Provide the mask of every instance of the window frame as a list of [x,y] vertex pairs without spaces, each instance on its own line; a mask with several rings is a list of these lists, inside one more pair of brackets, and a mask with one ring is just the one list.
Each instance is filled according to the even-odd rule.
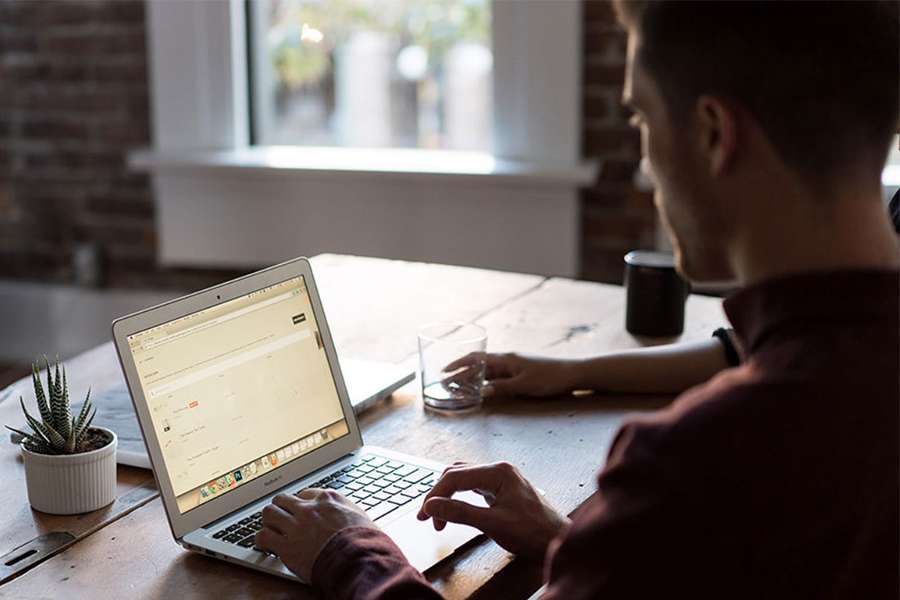
[[[593,182],[599,165],[580,159],[581,2],[577,0],[492,0],[492,37],[494,60],[494,152],[481,157],[494,160],[494,169],[477,173],[455,165],[452,155],[438,174],[405,167],[401,158],[387,168],[358,161],[351,170],[326,172],[304,160],[304,153],[277,148],[290,158],[275,166],[264,159],[273,148],[250,145],[247,9],[244,0],[147,1],[148,60],[150,64],[153,147],[132,154],[131,167],[152,173],[158,210],[158,258],[162,264],[172,266],[203,266],[212,264],[210,252],[202,252],[203,237],[231,235],[233,231],[207,218],[203,233],[186,237],[183,220],[192,216],[185,204],[197,195],[214,194],[236,206],[242,202],[248,211],[256,210],[247,198],[226,198],[228,191],[214,185],[213,178],[280,181],[288,176],[292,185],[330,180],[334,201],[341,201],[343,181],[352,177],[400,196],[421,194],[422,185],[439,186],[448,199],[463,186],[470,196],[515,198],[527,193],[553,203],[561,213],[554,242],[521,249],[521,260],[474,260],[471,253],[461,258],[450,252],[438,255],[386,245],[384,252],[348,243],[337,250],[528,271],[527,265],[536,264],[544,274],[577,275],[580,243],[578,188]],[[217,248],[215,262],[219,267],[260,265],[294,255],[294,248],[259,253],[236,242],[232,254]],[[525,244],[523,237],[538,235],[538,216],[514,215],[516,207],[491,218],[509,220],[509,244]],[[473,232],[473,239],[493,235],[486,230]],[[336,250],[318,245],[304,252]]]

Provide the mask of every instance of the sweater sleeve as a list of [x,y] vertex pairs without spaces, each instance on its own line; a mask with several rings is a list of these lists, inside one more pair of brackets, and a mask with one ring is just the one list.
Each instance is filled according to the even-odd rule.
[[442,597],[407,560],[393,541],[380,530],[364,527],[355,527],[340,531],[331,538],[318,556],[312,571],[312,585],[326,597],[337,600],[392,599],[411,599],[436,600]]

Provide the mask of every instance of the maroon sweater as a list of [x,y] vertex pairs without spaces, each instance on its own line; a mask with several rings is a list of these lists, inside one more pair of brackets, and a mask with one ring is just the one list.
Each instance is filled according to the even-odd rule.
[[[669,408],[631,420],[620,429],[598,481],[598,492],[575,514],[572,526],[551,543],[546,561],[547,599],[677,597],[706,598],[898,598],[900,554],[900,410],[900,274],[895,271],[847,271],[786,277],[750,287],[725,300],[725,309],[746,351],[744,363],[681,395]],[[384,534],[369,529],[351,529],[338,533],[321,553],[314,568],[313,583],[330,598],[439,598]]]

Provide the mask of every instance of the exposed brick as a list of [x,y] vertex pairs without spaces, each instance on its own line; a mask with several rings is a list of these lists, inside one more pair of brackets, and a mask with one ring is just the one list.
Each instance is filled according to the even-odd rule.
[[612,128],[593,128],[585,127],[582,149],[585,157],[603,157],[614,156],[618,158],[633,158],[637,159],[640,155],[640,135],[635,131],[630,129]]
[[615,85],[620,87],[624,84],[625,70],[625,64],[608,64],[601,62],[586,62],[584,63],[583,76],[583,85]]
[[25,155],[25,165],[27,169],[40,170],[55,169],[73,171],[85,171],[93,175],[107,180],[117,172],[124,168],[125,161],[121,151],[95,150],[86,149],[77,151],[73,150],[65,150],[57,148],[54,152],[44,152]]
[[27,121],[21,125],[21,134],[23,137],[56,139],[57,138],[74,138],[83,139],[90,133],[90,126],[85,121],[76,119],[50,116]]
[[4,0],[0,5],[0,23],[11,24],[26,24],[35,22],[37,16],[42,10],[41,3],[28,0]]
[[633,186],[629,192],[628,201],[630,206],[644,208],[648,210],[655,211],[653,190],[649,190],[639,189]]
[[77,215],[77,220],[73,225],[76,235],[78,239],[97,241],[101,243],[123,243],[128,244],[155,243],[155,234],[153,228],[153,223],[144,218],[118,215],[101,215],[90,213],[81,213]]
[[132,28],[124,30],[107,32],[99,37],[99,51],[105,53],[126,53],[136,55],[143,55],[146,50],[146,40],[143,28],[142,26],[138,28]]
[[617,239],[638,240],[646,229],[653,226],[653,215],[641,211],[635,212],[613,208],[602,210],[598,209],[586,210],[583,215],[583,234],[587,240],[597,239],[604,240]]
[[601,56],[612,57],[624,62],[626,51],[626,43],[627,37],[624,31],[616,25],[586,23],[583,30],[583,51],[586,59]]
[[582,118],[585,120],[599,120],[607,118],[610,114],[610,101],[608,95],[583,95],[582,104]]
[[97,64],[92,71],[93,79],[99,82],[131,82],[142,83],[147,81],[147,73],[146,62],[141,60],[131,60],[129,61],[120,61],[116,63]]
[[102,215],[139,217],[153,219],[155,209],[153,201],[149,194],[128,196],[120,193],[110,193],[112,194],[96,195],[88,198],[87,209],[95,214]]
[[[36,51],[37,47],[37,38],[32,32],[19,30],[9,25],[3,25],[7,22],[0,15],[0,54],[5,55],[13,53],[31,53]],[[5,2],[0,2],[1,8]]]
[[145,123],[100,123],[96,129],[97,139],[119,143],[126,145],[134,145],[149,142],[149,125]]
[[594,24],[598,23],[605,24],[616,24],[616,17],[611,4],[608,0],[583,0],[582,5],[582,9],[583,21],[587,24]]
[[606,250],[584,247],[583,252],[584,259],[581,277],[589,280],[617,284],[621,284],[624,277],[624,263],[623,259],[625,252],[617,250]]
[[111,23],[143,24],[145,17],[145,6],[143,1],[137,0],[112,0],[114,1],[98,2],[94,12],[94,18],[102,22]]
[[600,180],[632,183],[635,171],[639,168],[639,161],[633,160],[606,159],[603,164],[600,173]]
[[94,3],[78,2],[63,0],[37,0],[36,4],[40,5],[38,10],[30,16],[29,22],[42,27],[61,25],[80,24],[89,19]]
[[623,272],[622,257],[627,251],[642,247],[653,247],[656,215],[651,194],[635,189],[632,179],[640,158],[640,134],[626,124],[630,115],[620,102],[624,78],[626,35],[616,23],[609,0],[587,0],[584,5],[583,43],[583,84],[582,155],[600,160],[601,170],[596,184],[580,193],[582,211],[581,276],[588,279],[621,284]]
[[614,208],[624,210],[626,204],[627,194],[627,188],[626,184],[614,184],[598,183],[591,187],[581,190],[580,195],[583,215],[588,210],[594,207],[607,209]]

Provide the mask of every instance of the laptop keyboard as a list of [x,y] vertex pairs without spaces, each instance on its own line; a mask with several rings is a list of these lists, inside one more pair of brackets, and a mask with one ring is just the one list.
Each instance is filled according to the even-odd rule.
[[[429,492],[440,474],[432,470],[373,455],[367,455],[347,466],[315,482],[306,488],[320,488],[333,489],[343,494],[365,511],[375,521]],[[215,532],[212,537],[236,545],[261,551],[254,546],[255,533],[262,528],[261,512],[257,512]]]

